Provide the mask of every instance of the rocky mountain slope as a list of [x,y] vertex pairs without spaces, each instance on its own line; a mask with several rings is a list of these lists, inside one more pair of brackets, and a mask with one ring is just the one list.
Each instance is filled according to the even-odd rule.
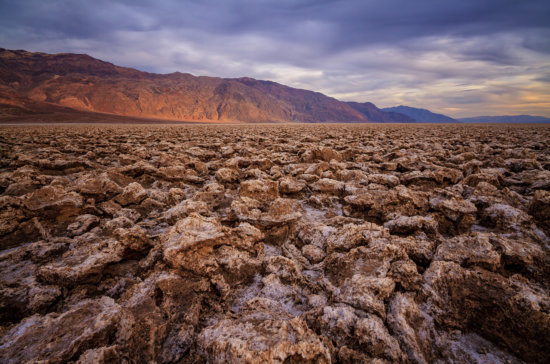
[[412,118],[418,122],[427,123],[457,123],[457,120],[442,114],[437,114],[425,109],[415,108],[401,105],[396,107],[384,108],[381,110],[388,112],[394,112],[406,115]]
[[402,113],[397,112],[393,111],[385,111],[376,107],[373,103],[367,102],[362,103],[354,102],[347,102],[351,107],[360,112],[369,120],[387,123],[391,122],[412,123],[417,121],[415,119]]
[[167,74],[154,74],[117,66],[85,55],[73,54],[48,54],[0,49],[0,103],[4,114],[14,112],[36,112],[36,108],[44,110],[45,104],[61,106],[77,110],[129,116],[194,121],[288,122],[363,122],[396,120],[396,115],[378,111],[375,119],[343,102],[316,92],[288,87],[274,82],[257,80],[249,78],[227,79],[212,77],[198,77],[188,74],[177,73]]

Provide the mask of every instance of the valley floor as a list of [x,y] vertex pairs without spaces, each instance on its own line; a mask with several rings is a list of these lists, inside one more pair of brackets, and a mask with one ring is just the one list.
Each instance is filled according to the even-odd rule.
[[40,361],[90,363],[125,362],[249,362],[499,363],[550,362],[550,127],[543,125],[393,125],[389,124],[201,125],[92,125],[0,126],[0,363]]

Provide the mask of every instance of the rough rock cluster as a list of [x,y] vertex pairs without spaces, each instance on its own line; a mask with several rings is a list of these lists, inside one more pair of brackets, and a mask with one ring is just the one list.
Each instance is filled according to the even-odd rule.
[[550,361],[550,129],[544,126],[374,125],[89,126],[1,127],[0,133],[0,362],[97,363],[125,362],[300,363],[422,363],[445,362],[513,363]]

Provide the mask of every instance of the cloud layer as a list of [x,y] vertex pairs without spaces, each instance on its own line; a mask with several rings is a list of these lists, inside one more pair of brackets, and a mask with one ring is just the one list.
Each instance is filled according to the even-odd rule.
[[370,101],[382,107],[402,104],[427,108],[456,117],[525,113],[550,116],[550,5],[549,1],[479,0],[446,1],[436,0],[409,1],[405,0],[243,0],[164,0],[74,1],[0,0],[0,47],[36,51],[85,53],[117,64],[155,72],[188,72],[193,74],[227,77],[247,76],[277,81],[291,86],[316,90],[343,100]]

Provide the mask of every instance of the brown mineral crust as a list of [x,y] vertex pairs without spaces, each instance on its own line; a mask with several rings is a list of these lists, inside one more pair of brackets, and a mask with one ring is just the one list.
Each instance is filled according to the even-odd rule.
[[163,249],[163,259],[173,267],[191,270],[199,274],[206,274],[214,270],[216,264],[214,260],[213,248],[224,235],[222,226],[218,218],[207,218],[193,212],[189,217],[179,221],[168,231],[161,238]]
[[77,208],[82,207],[83,203],[83,199],[79,194],[72,192],[67,192],[56,186],[47,186],[30,194],[24,196],[23,202],[26,208],[31,211],[36,211],[50,209]]
[[281,193],[286,194],[292,194],[301,192],[305,187],[306,189],[306,184],[305,182],[289,176],[288,176],[281,178],[279,182],[279,189]]
[[117,241],[112,239],[106,240],[100,240],[94,237],[83,235],[77,240],[75,239],[67,251],[49,263],[42,266],[36,271],[36,276],[39,281],[50,284],[62,286],[72,286],[84,283],[97,283],[101,280],[103,272],[107,265],[121,261],[124,251],[123,245]]
[[219,321],[214,325],[206,327],[198,338],[199,344],[213,363],[240,362],[245,363],[268,362],[331,363],[331,345],[324,340],[309,328],[303,319],[277,312],[282,311],[279,303],[272,301],[268,303],[257,300],[249,302],[248,306],[239,319],[224,319]]
[[15,363],[42,360],[48,360],[53,363],[60,363],[78,359],[81,354],[91,346],[102,346],[109,343],[111,336],[116,334],[121,308],[110,297],[103,297],[95,300],[89,299],[83,300],[63,313],[51,313],[44,316],[34,315],[24,319],[19,325],[8,331],[3,335],[0,348],[0,355],[5,363]]
[[402,185],[399,185],[390,190],[378,184],[370,184],[367,189],[359,187],[343,199],[347,204],[346,208],[349,215],[356,217],[361,217],[367,220],[379,223],[386,221],[396,214],[409,216],[419,214],[417,213],[426,214],[428,210],[428,204],[426,192],[412,190]]
[[429,204],[432,209],[437,211],[441,214],[435,217],[438,222],[438,229],[443,234],[447,233],[453,235],[468,232],[475,221],[477,210],[476,206],[471,202],[463,199],[461,195],[457,193],[453,193],[449,191],[443,191],[442,195],[434,196],[429,199]]
[[[0,256],[0,264],[3,274],[0,280],[2,300],[0,302],[0,322],[5,323],[13,323],[31,314],[46,311],[57,299],[61,295],[61,291],[59,287],[55,285],[43,285],[38,282],[36,278],[36,272],[38,266],[29,262],[25,257],[31,252],[39,252],[44,242],[31,243],[32,249],[9,251],[4,251]],[[52,243],[48,248],[50,248],[50,254],[55,255],[52,250],[64,251],[67,248],[61,244],[54,247]]]
[[531,284],[524,278],[514,276],[508,279],[480,269],[471,270],[462,268],[453,262],[434,261],[424,275],[423,295],[428,296],[427,303],[428,310],[440,326],[475,331],[493,342],[500,343],[512,352],[528,361],[543,362],[548,357],[547,349],[550,344],[550,316],[549,312],[550,300],[548,296],[540,291],[540,287]]
[[262,202],[270,202],[274,200],[279,197],[279,187],[277,181],[265,180],[252,180],[250,181],[245,181],[240,184],[239,194],[240,196],[255,199]]
[[531,203],[529,207],[529,211],[531,214],[537,221],[540,226],[545,229],[546,232],[550,233],[550,191],[541,190],[537,190],[534,195],[532,199]]
[[215,176],[217,180],[222,183],[233,183],[238,181],[240,177],[240,173],[238,170],[231,168],[221,168],[216,172]]
[[73,223],[67,226],[67,232],[69,232],[71,236],[81,235],[90,229],[98,225],[100,220],[97,216],[89,214],[83,214],[85,215],[78,216]]
[[77,186],[77,190],[80,194],[85,195],[91,195],[99,197],[112,197],[112,196],[122,192],[122,188],[115,182],[109,178],[109,176],[105,173],[103,173],[97,177],[92,177],[86,176],[78,182]]
[[132,182],[132,183],[125,187],[121,193],[114,200],[122,206],[126,206],[132,204],[138,204],[146,198],[147,194],[146,190],[140,184],[136,182]]
[[472,266],[476,266],[484,268],[488,270],[494,271],[501,265],[501,256],[498,251],[491,243],[489,235],[481,233],[475,233],[471,236],[458,236],[447,240],[443,242],[438,246],[434,259],[435,260],[451,261],[466,267]]
[[388,228],[391,233],[397,235],[408,235],[419,231],[423,231],[428,234],[432,235],[436,233],[438,224],[432,217],[416,216],[399,216],[398,218],[390,220],[384,224],[384,227]]
[[9,196],[2,196],[0,199],[0,206],[1,210],[0,215],[0,235],[4,236],[15,231],[19,224],[26,216],[25,212],[23,209],[23,204],[21,200],[17,198]]
[[75,362],[79,363],[138,362],[174,363],[221,362],[429,363],[433,362],[546,363],[550,357],[550,247],[549,228],[550,130],[547,126],[375,125],[195,125],[122,126],[114,125],[0,127],[0,362]]

